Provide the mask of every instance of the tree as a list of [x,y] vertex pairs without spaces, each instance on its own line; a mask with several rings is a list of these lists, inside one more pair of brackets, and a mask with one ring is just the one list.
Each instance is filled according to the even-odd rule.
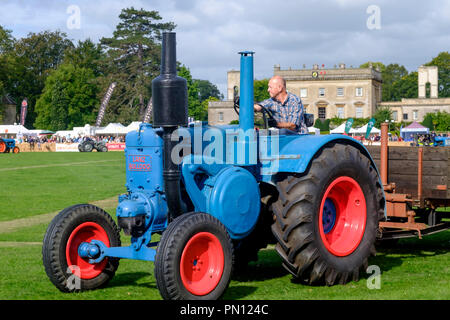
[[[162,18],[157,11],[136,10],[132,7],[121,10],[120,19],[112,38],[102,38],[100,42],[102,47],[106,52],[107,58],[104,65],[107,74],[102,82],[102,92],[106,91],[110,83],[114,81],[117,85],[104,119],[117,117],[122,113],[133,118],[127,120],[136,120],[136,116],[143,117],[147,103],[151,96],[151,80],[159,75],[160,68],[162,32],[174,30],[175,26],[172,22],[161,23]],[[126,108],[138,110],[127,110]]]
[[271,97],[270,96],[267,90],[268,90],[268,85],[269,79],[264,79],[260,80],[254,80],[254,101],[255,101],[259,102],[267,99]]
[[3,54],[9,51],[13,48],[15,40],[11,34],[11,30],[5,29],[1,26],[0,27],[0,54]]
[[386,120],[390,121],[392,118],[392,112],[390,108],[388,107],[380,107],[382,108],[378,108],[373,116],[374,120],[375,118],[375,122],[374,126],[377,128],[381,128],[381,123],[385,122]]
[[185,79],[187,83],[188,97],[188,115],[196,120],[202,121],[207,120],[207,103],[205,110],[205,105],[201,103],[200,98],[200,92],[198,87],[197,82],[193,81],[189,68],[184,65],[178,65],[177,71],[179,76]]
[[441,52],[427,64],[424,65],[429,66],[438,66],[438,76],[439,80],[438,85],[438,93],[440,98],[446,98],[450,97],[450,52]]
[[100,44],[95,44],[89,39],[83,41],[78,41],[77,46],[69,47],[66,51],[64,57],[64,63],[69,63],[81,68],[86,68],[92,70],[96,76],[100,76],[102,74],[101,65],[101,61],[105,58],[102,52]]
[[54,130],[60,130],[71,129],[75,126],[83,126],[87,123],[91,123],[95,122],[96,114],[95,110],[98,110],[97,87],[94,82],[95,78],[94,72],[90,69],[84,68],[79,68],[69,63],[63,64],[56,70],[52,72],[46,80],[45,87],[42,94],[36,103],[35,109],[38,115],[36,119],[35,126],[43,129]]
[[412,72],[397,80],[392,83],[392,101],[399,101],[403,98],[418,98],[418,72]]
[[427,113],[424,118],[423,122],[421,124],[426,127],[430,129],[432,131],[434,130],[433,117],[432,113]]
[[19,40],[15,42],[12,50],[6,54],[5,58],[8,66],[8,76],[4,84],[7,91],[17,103],[18,111],[22,101],[25,96],[28,100],[28,111],[25,126],[28,128],[32,128],[36,118],[36,114],[34,108],[36,101],[39,97],[45,85],[46,77],[62,63],[66,49],[73,46],[72,42],[68,39],[66,34],[58,31],[53,32],[47,31],[36,33],[29,33],[27,37]]
[[199,98],[200,102],[202,102],[211,97],[213,97],[217,99],[217,100],[221,100],[224,98],[222,93],[219,90],[216,85],[207,80],[193,79],[193,82],[197,85],[199,92]]
[[450,113],[444,112],[446,111],[440,112],[441,111],[432,114],[433,124],[436,131],[445,132],[446,132],[450,131]]

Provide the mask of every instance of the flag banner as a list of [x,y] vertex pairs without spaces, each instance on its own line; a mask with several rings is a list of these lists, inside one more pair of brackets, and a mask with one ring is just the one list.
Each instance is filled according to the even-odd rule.
[[27,112],[28,103],[26,98],[22,101],[21,108],[20,119],[20,123],[23,127],[25,124],[25,123]]
[[366,134],[365,135],[365,139],[369,139],[370,133],[372,129],[373,128],[376,121],[373,117],[369,122],[367,126]]
[[349,118],[346,122],[345,127],[345,133],[347,134],[349,133],[351,128],[354,121],[353,118]]
[[102,121],[105,113],[105,111],[111,97],[115,87],[116,87],[116,83],[114,82],[112,83],[111,83],[103,99],[101,106],[100,105],[98,116],[96,122],[96,127],[100,127]]
[[150,123],[150,119],[152,114],[152,109],[153,105],[152,103],[152,99],[151,97],[147,106],[146,112],[144,116],[143,122],[148,123]]

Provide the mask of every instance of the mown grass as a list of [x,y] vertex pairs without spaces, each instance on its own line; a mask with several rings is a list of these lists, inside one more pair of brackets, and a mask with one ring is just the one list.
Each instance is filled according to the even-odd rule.
[[123,152],[94,153],[38,153],[0,154],[0,221],[6,221],[60,210],[73,204],[89,202],[113,197],[125,192],[125,160]]
[[[420,239],[403,239],[392,249],[379,248],[377,256],[370,259],[369,264],[378,266],[381,272],[379,289],[369,289],[367,285],[373,283],[372,273],[362,273],[360,281],[332,287],[309,286],[293,282],[291,276],[282,268],[280,259],[272,246],[260,252],[258,262],[252,262],[246,271],[239,275],[234,275],[228,289],[223,298],[229,300],[336,300],[427,299],[435,300],[450,299],[450,230]],[[1,206],[0,214],[3,221],[32,216],[40,213],[55,212],[72,204],[100,200],[123,193],[125,180],[123,153],[112,153],[105,154],[38,154],[26,153],[20,154],[15,163],[11,163],[12,155],[0,156],[0,168],[49,164],[59,164],[107,159],[118,161],[106,162],[94,169],[91,165],[75,165],[68,167],[49,167],[22,170],[1,171],[0,194],[2,200],[6,199],[8,203]],[[47,278],[42,262],[41,245],[48,223],[41,223],[6,233],[0,233],[0,300],[161,300],[156,284],[152,262],[121,260],[116,275],[106,287],[93,291],[71,294],[65,294],[58,291]],[[35,193],[41,197],[48,193],[48,198],[37,208],[34,204],[37,198],[30,198],[25,191],[31,186],[36,186]],[[6,181],[17,179],[6,186],[17,193],[13,203],[10,193],[5,191]],[[114,217],[115,207],[103,208]],[[129,245],[129,238],[122,235],[122,244]],[[48,174],[62,177],[46,178]]]

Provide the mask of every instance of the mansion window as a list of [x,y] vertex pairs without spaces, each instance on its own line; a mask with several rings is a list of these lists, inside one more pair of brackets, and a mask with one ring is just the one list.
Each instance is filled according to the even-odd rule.
[[408,115],[409,114],[405,113],[403,115],[403,120],[408,120]]
[[319,97],[324,97],[325,95],[325,88],[319,88]]
[[218,115],[218,120],[219,122],[223,122],[224,120],[224,116],[223,112],[219,112]]
[[344,95],[344,88],[340,87],[338,88],[337,89],[337,96],[339,97],[343,97]]
[[355,110],[356,110],[355,117],[358,118],[363,118],[363,107],[356,107]]
[[306,88],[301,88],[300,91],[300,98],[307,98],[308,94],[308,89]]
[[397,121],[398,119],[398,112],[397,111],[393,111],[392,113],[392,117],[394,121]]
[[357,87],[356,90],[355,94],[358,98],[359,97],[363,96],[363,88],[361,87]]
[[417,120],[418,118],[418,110],[414,110],[413,113],[413,120]]
[[342,119],[344,118],[344,107],[337,107],[337,118]]
[[326,119],[326,108],[324,107],[318,107],[318,118],[321,119]]

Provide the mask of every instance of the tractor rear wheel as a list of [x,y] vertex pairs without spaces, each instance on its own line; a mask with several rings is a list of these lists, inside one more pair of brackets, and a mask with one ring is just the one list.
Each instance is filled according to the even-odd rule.
[[110,215],[103,210],[95,206],[87,204],[80,204],[64,209],[53,219],[48,228],[44,238],[42,251],[44,267],[47,274],[52,283],[62,292],[70,292],[96,289],[106,284],[114,275],[118,267],[119,259],[113,258],[105,258],[101,262],[93,264],[89,263],[88,259],[81,258],[78,252],[79,245],[84,242],[89,242],[94,239],[102,241],[107,247],[117,247],[121,245],[120,239],[119,230]]
[[305,175],[292,175],[278,183],[279,199],[273,206],[275,221],[271,228],[277,240],[276,250],[282,258],[284,267],[299,281],[310,284],[324,284],[328,285],[343,284],[351,280],[358,281],[361,268],[367,269],[369,255],[375,255],[375,244],[379,220],[384,217],[384,199],[377,172],[370,160],[355,147],[340,143],[328,144],[314,159]]
[[228,286],[231,277],[233,258],[233,250],[231,240],[226,229],[220,221],[209,214],[196,212],[184,214],[172,221],[162,235],[155,258],[155,275],[160,293],[163,298],[169,300],[214,300],[220,298]]

